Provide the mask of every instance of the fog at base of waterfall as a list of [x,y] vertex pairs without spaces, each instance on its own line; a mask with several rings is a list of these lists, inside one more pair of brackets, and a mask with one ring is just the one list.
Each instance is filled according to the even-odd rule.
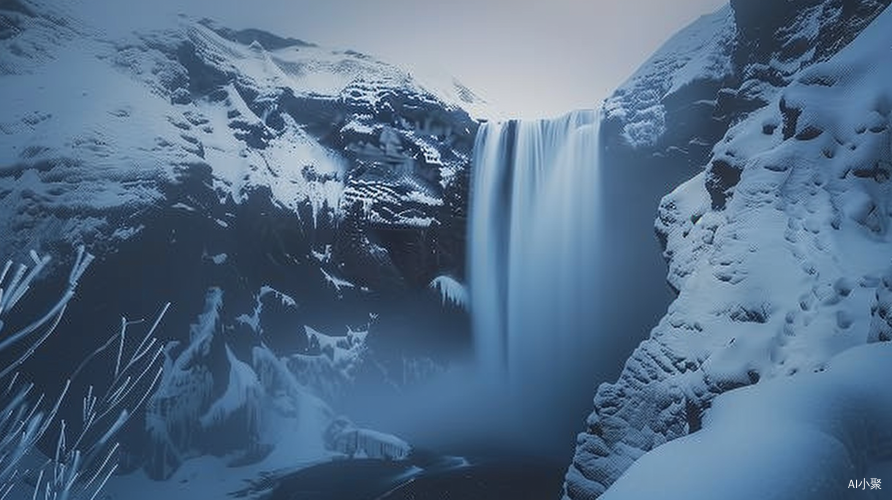
[[474,334],[476,386],[464,395],[474,408],[492,408],[483,412],[502,424],[482,427],[488,433],[523,436],[512,445],[534,453],[556,454],[571,447],[595,385],[620,368],[614,343],[605,327],[611,292],[600,277],[604,272],[605,240],[599,179],[598,116],[594,110],[578,110],[554,119],[491,122],[481,126],[474,149],[469,228],[469,294]]
[[598,180],[598,119],[595,110],[578,110],[554,119],[485,123],[479,130],[474,150],[470,199],[467,295],[442,277],[431,283],[449,301],[469,304],[474,330],[474,353],[462,363],[457,363],[424,384],[389,397],[372,391],[353,401],[351,412],[363,425],[395,433],[418,447],[465,455],[524,455],[566,460],[587,411],[595,384],[618,371],[622,356],[616,356],[607,332],[602,331],[603,298],[611,296],[601,279],[600,186]]

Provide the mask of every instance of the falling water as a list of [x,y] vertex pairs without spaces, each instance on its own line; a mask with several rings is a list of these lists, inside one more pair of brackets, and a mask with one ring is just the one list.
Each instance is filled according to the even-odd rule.
[[597,125],[595,111],[577,111],[555,119],[484,124],[478,134],[474,154],[469,242],[470,286],[474,332],[479,364],[489,379],[508,381],[508,386],[534,400],[533,394],[556,392],[578,375],[593,349],[598,314],[597,277],[598,237],[598,176]]
[[475,369],[454,368],[410,394],[400,394],[398,401],[386,402],[370,393],[361,405],[365,422],[383,429],[390,429],[414,444],[455,453],[495,457],[525,455],[563,462],[573,452],[576,434],[582,429],[598,381],[608,380],[628,347],[619,355],[603,333],[609,329],[626,334],[625,329],[605,327],[604,320],[623,308],[606,298],[624,283],[606,283],[601,247],[608,236],[601,218],[596,112],[578,111],[556,119],[483,124],[478,133],[474,152],[468,239],[469,295],[478,360]]
[[490,122],[480,128],[475,144],[468,233],[469,294],[477,359],[475,370],[459,367],[389,404],[372,395],[364,406],[380,413],[381,426],[416,444],[460,454],[531,456],[564,462],[575,448],[577,433],[584,428],[598,383],[615,380],[628,355],[668,302],[659,298],[664,270],[655,238],[646,230],[655,210],[654,200],[678,179],[630,164],[601,165],[596,112],[578,111],[553,120]]

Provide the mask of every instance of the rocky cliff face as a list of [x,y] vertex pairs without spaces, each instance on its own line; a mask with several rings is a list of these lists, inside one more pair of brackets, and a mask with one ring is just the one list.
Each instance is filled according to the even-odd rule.
[[[273,204],[301,217],[295,224],[307,233],[331,230],[337,221],[352,229],[314,245],[334,242],[338,264],[369,258],[377,263],[378,273],[364,269],[349,274],[369,286],[426,284],[442,270],[463,273],[460,238],[467,165],[477,123],[461,108],[477,99],[457,82],[452,92],[432,91],[403,71],[356,52],[334,51],[256,31],[235,32],[207,22],[185,22],[173,29],[108,41],[75,18],[26,1],[3,5],[3,93],[12,98],[3,122],[4,209],[17,216],[6,219],[2,251],[8,254],[36,241],[84,241],[95,246],[115,243],[137,233],[144,220],[133,216],[139,209],[184,205],[209,217],[232,215],[210,213],[217,207],[241,202],[266,189]],[[421,244],[420,254],[436,256],[440,262],[408,262],[400,245]],[[194,206],[185,197],[207,197],[213,206]]]
[[884,281],[892,252],[889,235],[890,96],[888,71],[880,62],[889,58],[888,12],[881,14],[886,3],[826,1],[822,2],[732,2],[730,7],[697,22],[675,37],[605,104],[607,157],[659,167],[691,162],[706,168],[663,199],[655,227],[669,265],[669,282],[678,295],[649,337],[633,352],[616,383],[600,385],[566,480],[565,497],[574,499],[597,498],[639,457],[666,442],[697,431],[715,396],[766,379],[822,370],[830,357],[852,346],[887,339],[888,287]]
[[[188,367],[207,375],[192,408],[202,416],[236,382],[267,373],[272,354],[257,358],[256,351],[307,356],[287,363],[302,386],[330,397],[337,389],[322,384],[322,371],[332,371],[335,386],[354,365],[337,366],[335,350],[318,344],[323,334],[304,334],[303,324],[337,337],[329,344],[353,351],[377,351],[379,358],[364,365],[375,377],[402,384],[408,359],[383,356],[389,351],[436,364],[443,352],[416,340],[421,337],[468,341],[466,312],[443,300],[429,285],[439,278],[463,282],[465,213],[470,153],[478,122],[466,112],[483,104],[458,82],[421,82],[407,72],[357,52],[333,50],[255,30],[233,31],[209,21],[181,20],[159,30],[112,37],[67,7],[27,0],[0,4],[0,94],[5,95],[0,132],[0,256],[23,256],[32,246],[64,258],[72,245],[84,244],[97,258],[62,326],[83,333],[77,346],[47,345],[57,364],[35,370],[33,380],[52,388],[113,331],[122,314],[131,320],[153,317],[162,303],[172,302],[161,337],[183,341],[167,353],[173,367],[196,342],[195,325],[209,325],[200,352]],[[206,442],[193,419],[190,428],[164,431],[176,441],[156,452],[154,474],[165,475],[184,457],[208,451],[225,452],[227,446],[257,451],[257,432],[246,442],[226,444]],[[242,421],[251,413],[247,399],[207,420],[217,426]],[[181,386],[168,388],[160,414],[194,396]],[[370,331],[368,341],[355,349],[349,331]],[[55,283],[45,282],[34,294],[51,293]],[[432,325],[418,334],[417,321]],[[387,350],[394,342],[408,350]]]
[[714,145],[732,125],[751,112],[767,105],[778,90],[784,88],[801,68],[828,59],[854,39],[889,3],[882,0],[852,1],[841,0],[831,1],[815,0],[772,2],[736,0],[713,14],[705,16],[677,34],[660,49],[604,103],[604,148],[612,154],[644,162],[649,157],[658,157],[661,163],[682,163],[698,167],[706,163]]

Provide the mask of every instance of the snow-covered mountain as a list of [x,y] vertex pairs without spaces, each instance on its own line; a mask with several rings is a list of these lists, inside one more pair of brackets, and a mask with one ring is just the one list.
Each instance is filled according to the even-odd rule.
[[706,163],[714,144],[720,140],[730,126],[752,111],[767,105],[778,90],[786,86],[803,67],[826,60],[847,44],[889,4],[884,0],[869,0],[856,2],[811,0],[792,2],[773,2],[734,0],[727,6],[701,18],[672,37],[621,86],[604,103],[605,148],[620,153],[659,157],[661,163],[682,162],[698,167]]
[[[59,329],[78,334],[52,337],[40,348],[53,356],[22,375],[46,391],[75,371],[72,393],[108,375],[82,360],[115,361],[95,346],[111,345],[118,328],[149,323],[164,308],[155,336],[170,339],[156,361],[165,363],[155,391],[146,396],[144,417],[125,433],[124,473],[141,469],[154,479],[174,478],[147,492],[138,471],[109,486],[111,498],[156,497],[203,474],[207,495],[229,493],[247,476],[261,477],[252,494],[267,486],[262,474],[280,466],[298,467],[332,454],[405,459],[411,444],[375,429],[359,428],[339,413],[340,403],[369,388],[394,391],[443,369],[456,345],[470,346],[464,281],[470,157],[485,103],[453,79],[435,82],[354,51],[329,49],[257,30],[233,31],[210,20],[180,19],[156,29],[112,35],[73,7],[39,0],[12,0],[0,4],[0,255],[27,261],[28,249],[57,256],[46,275],[63,277],[69,248],[83,244],[98,258],[81,280]],[[617,382],[600,386],[579,440],[563,493],[571,499],[652,495],[643,478],[665,477],[672,497],[725,492],[720,478],[748,483],[735,469],[791,472],[811,468],[810,476],[833,493],[827,463],[838,464],[854,478],[889,469],[888,398],[869,397],[890,373],[889,349],[871,344],[892,339],[892,13],[886,0],[737,1],[683,29],[603,104],[598,205],[605,208],[602,234],[623,248],[606,250],[602,281],[622,307],[599,317],[599,328],[637,335],[660,322],[631,355]],[[818,464],[814,456],[783,455],[787,469],[762,457],[727,462],[729,428],[741,428],[758,444],[844,443],[832,462]],[[688,459],[716,467],[710,487],[671,468]],[[629,277],[663,272],[657,240],[669,265],[669,286],[628,285]],[[56,279],[34,282],[34,304],[58,292]],[[789,435],[784,427],[761,435],[759,427],[775,423],[815,433]],[[840,401],[866,414],[865,420],[834,412]],[[777,481],[757,485],[765,492],[790,497]],[[749,423],[736,412],[757,412],[763,418]],[[60,416],[79,418],[79,408],[62,408]],[[765,498],[742,486],[732,491]]]
[[[0,4],[0,183],[0,256],[25,256],[31,247],[56,255],[60,270],[74,246],[83,244],[97,257],[61,327],[81,333],[75,346],[64,338],[46,343],[55,360],[28,375],[42,387],[55,388],[85,356],[117,328],[121,315],[132,321],[153,317],[163,302],[172,302],[159,336],[173,340],[166,351],[168,369],[147,409],[151,444],[139,444],[126,466],[146,465],[153,476],[166,477],[190,456],[239,452],[241,462],[261,459],[275,442],[261,426],[290,415],[321,422],[317,442],[338,415],[330,408],[363,376],[389,386],[407,382],[406,364],[442,364],[446,358],[422,341],[433,337],[455,343],[468,342],[468,321],[463,306],[465,212],[470,155],[479,116],[487,105],[457,81],[432,82],[358,52],[329,49],[257,30],[234,31],[209,21],[181,18],[156,30],[113,35],[78,12],[75,4],[14,0]],[[53,293],[55,283],[48,279],[34,290],[36,297]],[[240,438],[227,441],[214,438],[232,427]]]
[[[233,214],[201,205],[193,189],[179,189],[191,180],[209,185],[207,196],[214,206],[241,205],[257,191],[268,190],[271,204],[301,215],[302,231],[332,226],[331,220],[345,218],[361,233],[368,227],[450,233],[461,185],[476,124],[461,107],[479,105],[473,93],[456,83],[452,93],[429,91],[405,72],[353,51],[335,51],[253,30],[235,32],[206,21],[185,21],[170,30],[136,34],[124,39],[105,39],[87,24],[38,4],[23,1],[3,4],[2,90],[7,99],[2,125],[3,209],[17,216],[5,219],[3,248],[6,254],[39,240],[112,244],[138,233],[144,221],[133,215],[157,206],[199,211],[225,225]],[[403,266],[391,248],[368,241],[353,259],[370,258],[380,269]],[[406,264],[410,269],[390,269],[396,281],[419,279],[415,274],[431,274]],[[367,284],[380,284],[387,270],[374,277],[364,268]]]
[[[671,40],[605,104],[604,143],[613,161],[641,161],[656,169],[692,162],[706,165],[703,171],[662,199],[656,226],[669,266],[669,283],[678,293],[665,316],[629,358],[617,382],[600,386],[566,479],[565,497],[588,500],[606,492],[609,498],[643,498],[654,484],[677,487],[662,498],[790,498],[791,488],[780,488],[782,480],[812,470],[814,498],[838,498],[850,478],[833,485],[818,482],[820,455],[801,449],[795,465],[766,472],[793,459],[764,450],[759,458],[769,465],[752,468],[738,456],[749,453],[746,440],[723,441],[720,434],[736,427],[728,408],[771,408],[777,418],[760,420],[761,425],[800,425],[816,431],[816,439],[839,440],[849,447],[832,462],[848,468],[832,473],[861,478],[889,458],[887,426],[892,420],[886,400],[864,401],[865,420],[837,416],[831,429],[823,419],[808,419],[796,405],[774,405],[785,391],[809,394],[796,404],[810,405],[823,398],[844,398],[838,381],[860,377],[867,390],[884,391],[880,381],[892,374],[886,348],[830,361],[845,349],[889,339],[887,277],[892,259],[890,224],[890,113],[892,73],[884,63],[892,54],[892,12],[882,11],[888,2],[827,2],[737,2],[691,25]],[[679,468],[693,455],[708,467],[694,475]],[[765,431],[795,448],[803,436]],[[664,449],[660,446],[704,428],[709,432]],[[607,489],[638,459],[638,465],[615,491]],[[752,391],[738,397],[733,389],[756,384]],[[849,437],[866,432],[870,446]],[[859,375],[856,358],[864,360],[865,371]],[[825,377],[810,375],[827,369],[836,367]],[[716,478],[737,478],[719,484]],[[673,476],[671,482],[652,479]]]

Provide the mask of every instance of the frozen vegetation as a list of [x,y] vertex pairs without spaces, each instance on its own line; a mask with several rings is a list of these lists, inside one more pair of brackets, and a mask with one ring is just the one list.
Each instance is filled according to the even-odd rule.
[[[93,260],[93,256],[80,247],[66,284],[56,302],[37,318],[24,320],[15,310],[17,305],[29,300],[28,291],[51,260],[31,251],[32,266],[8,261],[0,274],[0,350],[12,356],[0,373],[0,381],[6,386],[0,397],[0,498],[44,498],[50,500],[94,500],[118,468],[119,452],[116,436],[140,410],[161,375],[160,355],[163,346],[154,335],[167,305],[141,338],[127,332],[134,323],[122,318],[120,330],[88,357],[64,384],[59,395],[54,398],[36,394],[36,386],[20,377],[20,369],[25,369],[29,363],[41,363],[40,347],[56,330],[83,274]],[[89,386],[82,400],[81,422],[68,422],[58,413],[69,394],[72,381],[97,353],[116,350],[115,365],[107,369],[109,380],[103,387]],[[47,455],[37,446],[46,438],[52,440],[55,436],[53,452]]]

